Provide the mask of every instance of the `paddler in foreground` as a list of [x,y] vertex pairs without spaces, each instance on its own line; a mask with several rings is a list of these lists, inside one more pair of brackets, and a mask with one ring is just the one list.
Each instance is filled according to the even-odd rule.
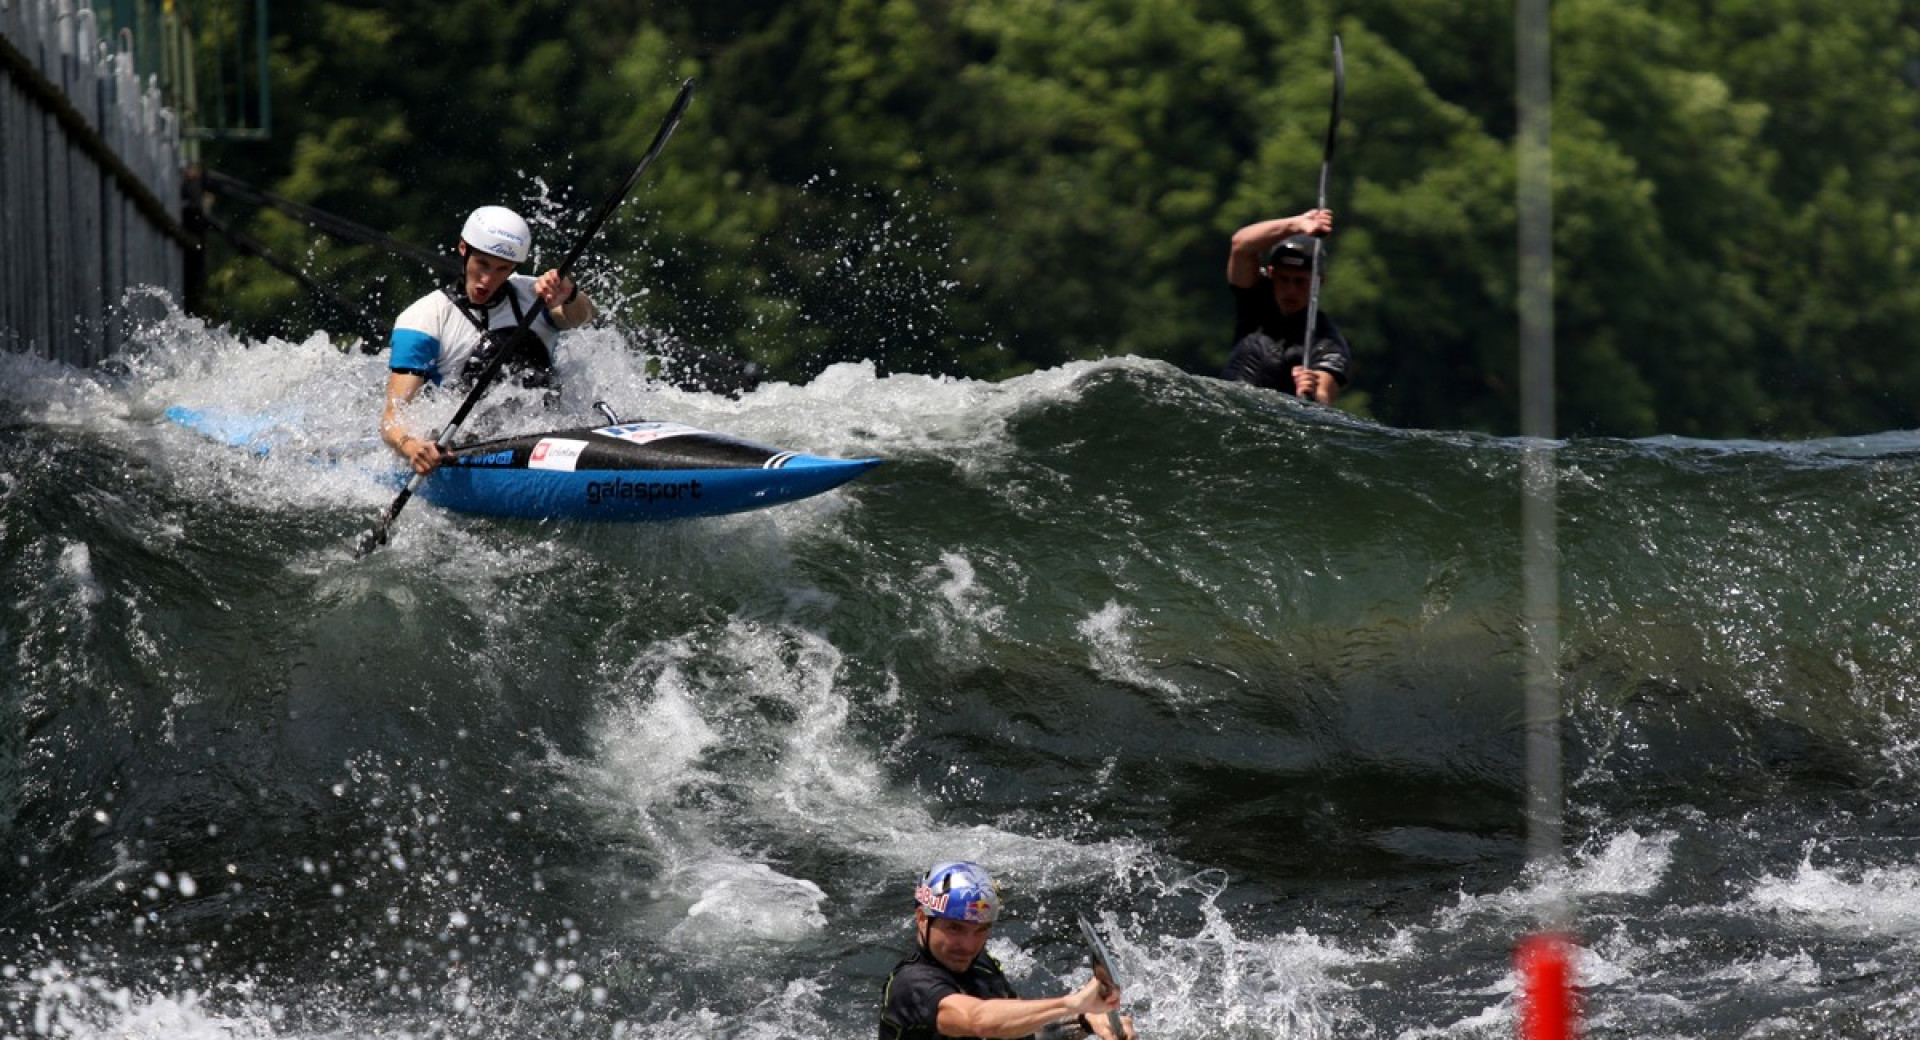
[[[404,409],[429,381],[437,385],[451,377],[456,384],[472,382],[495,350],[515,351],[504,363],[528,389],[552,387],[551,345],[558,332],[591,322],[596,313],[594,302],[556,268],[536,278],[514,272],[531,255],[531,232],[525,220],[508,208],[484,205],[468,216],[456,248],[462,259],[462,280],[422,297],[401,313],[392,330],[388,380],[380,429],[383,440],[421,475],[430,472],[441,462],[441,450],[430,437],[413,434],[404,419]],[[534,306],[542,310],[530,323],[531,335],[516,336],[523,319]]]
[[[1256,222],[1240,229],[1232,236],[1227,275],[1236,303],[1233,350],[1222,373],[1223,378],[1278,390],[1329,405],[1348,382],[1353,368],[1353,353],[1334,321],[1323,308],[1317,312],[1310,360],[1306,356],[1306,322],[1312,288],[1314,240],[1331,234],[1334,219],[1330,210],[1316,209],[1294,216]],[[1319,275],[1324,283],[1328,257],[1322,242]]]
[[879,1028],[879,1040],[931,1040],[940,1037],[1010,1040],[1032,1036],[1038,1040],[1067,1040],[1092,1033],[1106,1040],[1131,1040],[1135,1035],[1130,1018],[1120,1017],[1128,1037],[1113,1037],[1107,1015],[1120,1005],[1120,992],[1092,977],[1075,992],[1053,998],[1019,999],[997,961],[984,950],[1002,905],[997,884],[984,867],[964,860],[935,865],[916,888],[913,924],[917,949],[894,967],[885,984]]

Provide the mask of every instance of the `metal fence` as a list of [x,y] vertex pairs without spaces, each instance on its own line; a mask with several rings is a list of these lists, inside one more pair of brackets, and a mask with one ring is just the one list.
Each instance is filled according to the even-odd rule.
[[192,242],[182,226],[182,134],[176,116],[163,106],[157,85],[142,82],[135,69],[131,34],[103,43],[91,0],[0,0],[0,233],[0,348],[28,351],[79,366],[88,366],[117,351],[128,320],[157,316],[163,306],[141,287],[163,288],[176,303],[184,293],[186,257]]

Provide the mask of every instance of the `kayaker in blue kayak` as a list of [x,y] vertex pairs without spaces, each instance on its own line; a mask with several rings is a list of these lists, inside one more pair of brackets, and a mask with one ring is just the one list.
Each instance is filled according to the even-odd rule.
[[[486,206],[474,210],[464,225],[456,248],[462,258],[462,280],[418,299],[397,317],[390,341],[389,377],[380,429],[384,442],[407,459],[416,473],[427,474],[441,462],[441,451],[431,438],[414,434],[405,422],[404,409],[428,382],[438,385],[451,377],[457,385],[471,381],[497,350],[514,352],[503,364],[527,388],[553,387],[551,349],[558,332],[585,324],[597,314],[593,301],[556,269],[535,277],[514,273],[531,254],[532,232],[524,219],[506,207]],[[525,336],[517,335],[531,308],[540,307]]]
[[[1025,999],[1018,997],[997,961],[984,950],[1002,906],[997,884],[985,868],[972,862],[956,861],[935,865],[916,887],[914,917],[915,951],[896,965],[886,981],[879,1027],[879,1040],[930,1040],[937,1037],[1063,1040],[1092,1033],[1108,1040],[1127,1040],[1111,1036],[1107,1015],[1120,1005],[1118,988],[1104,990],[1100,981],[1092,977],[1076,991],[1059,997]],[[1130,1019],[1122,1017],[1130,1038],[1134,1036]]]
[[[1232,238],[1227,274],[1236,302],[1233,350],[1223,371],[1223,378],[1279,390],[1329,405],[1349,380],[1353,367],[1352,351],[1336,324],[1324,309],[1317,310],[1311,360],[1305,360],[1306,323],[1312,284],[1315,242],[1332,232],[1333,218],[1330,210],[1316,209],[1294,216],[1257,222],[1243,227]],[[1320,277],[1324,283],[1328,256],[1321,242]]]

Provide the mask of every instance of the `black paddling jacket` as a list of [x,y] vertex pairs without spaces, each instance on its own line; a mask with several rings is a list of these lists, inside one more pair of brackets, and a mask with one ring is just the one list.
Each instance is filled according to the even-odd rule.
[[[1231,286],[1236,299],[1235,344],[1221,377],[1291,393],[1293,388],[1291,368],[1302,363],[1305,337],[1305,310],[1290,315],[1282,314],[1273,299],[1271,283],[1263,277],[1250,287]],[[1305,367],[1331,373],[1340,386],[1348,386],[1353,368],[1353,352],[1336,324],[1325,311],[1317,311],[1312,362]]]
[[921,948],[897,964],[885,982],[878,1040],[933,1040],[938,1037],[937,1018],[939,1002],[947,996],[959,993],[982,999],[1013,998],[1017,996],[997,962],[989,954],[981,953],[963,975],[957,975],[939,964],[926,949]]

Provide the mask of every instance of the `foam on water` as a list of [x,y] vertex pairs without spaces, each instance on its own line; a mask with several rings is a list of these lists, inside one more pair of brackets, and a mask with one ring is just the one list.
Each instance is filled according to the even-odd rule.
[[1611,896],[1643,896],[1652,892],[1666,876],[1673,860],[1672,845],[1676,836],[1662,833],[1646,838],[1630,828],[1576,852],[1560,871],[1530,873],[1525,883],[1493,893],[1461,895],[1456,905],[1438,921],[1442,927],[1464,927],[1486,915],[1509,917],[1521,922],[1542,920],[1569,900]]
[[1811,929],[1869,936],[1891,936],[1908,942],[1920,937],[1920,867],[1853,866],[1837,860],[1816,865],[1811,850],[1791,877],[1762,877],[1748,895],[1752,909],[1797,926]]
[[1099,927],[1105,934],[1137,1026],[1149,1035],[1254,1038],[1330,1038],[1358,1024],[1346,972],[1369,959],[1330,938],[1299,929],[1264,937],[1241,935],[1215,901],[1225,891],[1224,878],[1210,873],[1172,880],[1161,892],[1163,898],[1198,897],[1198,922],[1191,932],[1156,931],[1135,936],[1121,927],[1118,915],[1102,914]]
[[55,961],[17,978],[9,971],[0,977],[0,983],[29,1001],[33,1014],[22,1023],[27,1035],[68,1037],[74,1040],[246,1040],[284,1036],[277,1022],[281,1012],[270,1005],[249,1004],[242,985],[218,996],[224,1008],[238,1000],[243,1009],[214,1011],[206,1007],[206,995],[194,990],[137,992],[75,971],[68,965]]
[[[644,844],[662,864],[656,892],[685,915],[668,926],[678,940],[711,947],[746,937],[791,942],[821,927],[826,883],[842,887],[841,879],[795,877],[754,856],[766,844],[810,849],[808,860],[838,861],[846,855],[880,863],[884,875],[906,880],[940,858],[975,858],[1035,888],[1070,883],[1072,879],[1125,876],[1141,853],[1128,842],[1082,843],[1015,833],[989,825],[957,826],[938,822],[918,796],[889,787],[881,766],[851,730],[853,711],[841,681],[842,653],[814,632],[735,619],[712,645],[680,640],[637,653],[630,668],[610,687],[591,759],[555,763],[576,781],[612,831]],[[656,906],[647,916],[650,927],[664,923]],[[716,800],[732,808],[716,814]]]
[[1080,622],[1077,628],[1088,644],[1090,656],[1090,666],[1103,676],[1116,681],[1177,697],[1183,692],[1177,684],[1151,674],[1146,663],[1142,660],[1130,629],[1139,623],[1136,612],[1110,600],[1103,608]]

